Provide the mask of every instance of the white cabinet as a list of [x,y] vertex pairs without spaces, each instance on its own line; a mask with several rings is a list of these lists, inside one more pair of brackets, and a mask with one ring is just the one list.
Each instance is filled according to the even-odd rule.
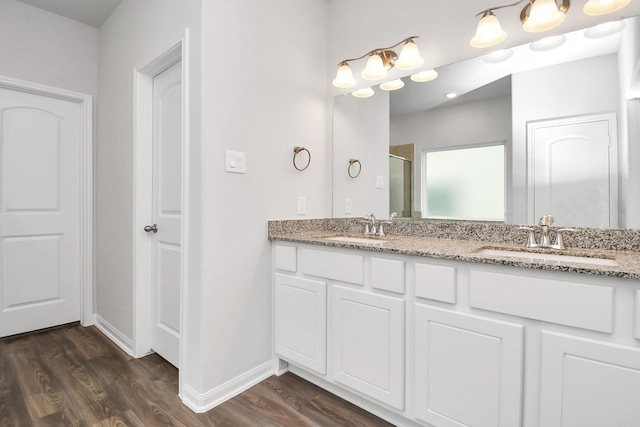
[[512,427],[519,426],[521,418],[523,363],[523,326],[424,305],[415,304],[415,356],[414,360],[415,386],[414,401],[416,417],[437,427]]
[[326,374],[326,340],[327,286],[326,282],[308,279],[281,274],[275,274],[275,350],[277,354],[287,360],[308,368],[321,374]]
[[616,344],[544,331],[542,341],[541,409],[540,425],[547,427],[600,427],[604,426],[627,427],[637,427],[640,423],[640,406],[637,399],[640,394],[640,349]]
[[332,292],[331,304],[332,340],[332,378],[337,382],[400,410],[404,409],[404,301],[401,299],[354,290],[334,285]]

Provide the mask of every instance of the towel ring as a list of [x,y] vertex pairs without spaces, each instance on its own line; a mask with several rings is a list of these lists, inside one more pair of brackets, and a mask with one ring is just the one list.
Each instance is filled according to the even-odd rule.
[[[360,175],[362,167],[361,163],[359,160],[355,159],[349,159],[348,174],[351,178],[356,178]],[[357,173],[354,174],[352,168],[356,162],[358,166]]]
[[[292,149],[294,150],[293,163],[295,169],[299,171],[303,171],[309,166],[311,159],[311,155],[308,149],[307,149],[303,147],[296,146]],[[303,167],[299,167],[297,163],[296,162],[296,157],[301,151],[306,151],[308,156],[308,158],[306,163]]]

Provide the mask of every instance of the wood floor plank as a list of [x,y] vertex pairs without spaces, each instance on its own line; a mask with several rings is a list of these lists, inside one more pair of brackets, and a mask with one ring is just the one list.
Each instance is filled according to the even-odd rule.
[[0,339],[0,427],[7,427],[205,427],[263,427],[390,426],[386,422],[306,381],[290,373],[277,377],[273,376],[206,413],[196,414],[183,404],[178,396],[178,370],[155,353],[139,359],[132,358],[95,328],[71,324],[44,331]]

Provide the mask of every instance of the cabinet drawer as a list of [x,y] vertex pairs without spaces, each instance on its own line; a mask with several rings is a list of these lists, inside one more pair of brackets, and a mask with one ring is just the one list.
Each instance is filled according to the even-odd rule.
[[305,274],[331,279],[362,285],[364,284],[364,257],[361,255],[332,252],[307,249],[302,249],[300,259],[300,271]]
[[415,293],[417,297],[425,298],[450,303],[455,304],[456,300],[456,269],[453,267],[416,263],[415,268]]
[[385,290],[402,294],[405,290],[405,261],[394,260],[372,257],[371,262],[371,286],[376,289]]
[[470,305],[474,307],[554,323],[603,332],[612,332],[613,314],[613,295],[614,291],[612,287],[536,278],[514,275],[475,271],[471,270],[470,275]]
[[276,269],[281,270],[292,272],[297,272],[296,247],[277,244],[275,246],[275,265]]

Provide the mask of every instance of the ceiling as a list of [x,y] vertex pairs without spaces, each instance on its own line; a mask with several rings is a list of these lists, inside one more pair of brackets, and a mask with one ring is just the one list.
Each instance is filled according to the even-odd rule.
[[123,0],[17,0],[23,3],[31,5],[85,24],[99,28]]

